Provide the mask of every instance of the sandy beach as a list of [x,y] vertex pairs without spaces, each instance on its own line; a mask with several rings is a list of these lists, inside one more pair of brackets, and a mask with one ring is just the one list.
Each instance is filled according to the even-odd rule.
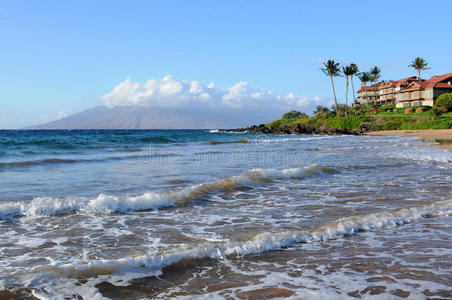
[[440,144],[433,146],[439,148],[446,149],[452,152],[452,129],[440,129],[438,130],[397,130],[381,131],[377,131],[366,133],[367,135],[378,136],[389,136],[393,135],[404,136],[415,136],[425,141],[434,141]]

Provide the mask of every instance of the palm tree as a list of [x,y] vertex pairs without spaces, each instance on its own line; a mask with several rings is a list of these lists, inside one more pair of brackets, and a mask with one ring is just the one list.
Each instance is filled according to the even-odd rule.
[[421,79],[421,70],[426,70],[431,68],[427,67],[428,63],[423,58],[419,57],[418,57],[408,66],[411,67],[418,71],[418,77],[420,81]]
[[[368,72],[361,72],[363,73],[359,73],[358,77],[364,85],[365,87],[367,83],[367,82],[371,81],[371,79],[372,75]],[[366,97],[368,102],[367,92],[367,88],[366,91]],[[366,103],[367,108],[368,107],[368,103]],[[369,111],[369,108],[368,109]]]
[[329,111],[328,107],[323,106],[319,105],[316,108],[316,110],[314,112],[315,115],[323,115],[329,112]]
[[[369,72],[371,76],[370,80],[371,82],[371,86],[373,86],[376,81],[380,78],[381,70],[379,67],[375,66],[372,68],[371,68],[370,72]],[[375,98],[376,100],[376,96],[375,94]]]
[[348,98],[349,80],[349,76],[352,76],[353,72],[353,67],[351,65],[344,67],[343,65],[342,69],[342,73],[345,75],[346,79],[346,107],[347,107],[345,111],[345,115],[347,115],[348,105]]
[[371,83],[372,85],[380,78],[381,74],[381,69],[379,67],[375,66],[376,67],[371,68],[370,72],[369,72],[371,76]]
[[323,67],[321,69],[324,74],[330,77],[331,82],[332,86],[335,103],[336,111],[338,110],[338,106],[335,91],[333,77],[340,76],[340,67],[339,69],[340,64],[335,62],[334,60],[329,60],[325,63],[323,63]]
[[358,77],[364,85],[365,87],[368,81],[369,82],[371,79],[371,74],[368,72],[362,72],[358,74]]
[[359,73],[359,69],[357,65],[353,63],[351,63],[350,66],[352,73],[350,75],[351,84],[352,86],[353,96],[354,104],[356,101],[355,92],[354,88],[353,77],[355,74]]

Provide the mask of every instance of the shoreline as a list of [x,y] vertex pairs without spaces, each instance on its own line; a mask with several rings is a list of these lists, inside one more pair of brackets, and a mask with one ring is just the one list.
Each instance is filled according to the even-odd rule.
[[364,133],[365,135],[378,136],[392,136],[396,135],[401,136],[411,136],[418,137],[420,141],[429,142],[435,142],[440,144],[431,146],[431,147],[448,150],[452,152],[452,129],[429,129],[427,130],[397,130],[379,131],[375,131]]

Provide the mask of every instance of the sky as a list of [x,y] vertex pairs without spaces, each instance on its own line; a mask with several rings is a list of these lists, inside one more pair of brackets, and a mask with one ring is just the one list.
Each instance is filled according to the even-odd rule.
[[[320,71],[321,63],[331,58],[343,64],[356,63],[363,72],[376,65],[382,69],[382,79],[391,80],[417,74],[407,66],[419,55],[427,60],[431,69],[422,73],[424,77],[452,72],[452,41],[450,37],[452,0],[426,1],[287,1],[283,0],[175,1],[171,0],[157,1],[8,1],[0,0],[0,128],[18,128],[51,121],[99,105],[155,105],[180,106],[188,103],[201,106],[210,104],[213,109],[221,109],[220,105],[230,105],[243,110],[271,103],[277,112],[292,108],[311,112],[314,105],[332,103],[332,93],[329,79]],[[345,102],[345,78],[336,78],[338,102]],[[164,86],[169,82],[176,86],[175,90]],[[357,79],[354,87],[360,87]]]

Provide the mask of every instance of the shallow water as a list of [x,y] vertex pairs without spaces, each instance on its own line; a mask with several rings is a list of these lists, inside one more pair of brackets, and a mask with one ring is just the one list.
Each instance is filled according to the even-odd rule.
[[11,295],[46,299],[82,297],[88,299],[194,298],[241,298],[258,299],[276,297],[331,299],[356,298],[405,298],[416,299],[452,297],[452,196],[452,153],[429,147],[413,138],[356,136],[266,136],[241,133],[224,133],[204,131],[0,131],[0,296]]

